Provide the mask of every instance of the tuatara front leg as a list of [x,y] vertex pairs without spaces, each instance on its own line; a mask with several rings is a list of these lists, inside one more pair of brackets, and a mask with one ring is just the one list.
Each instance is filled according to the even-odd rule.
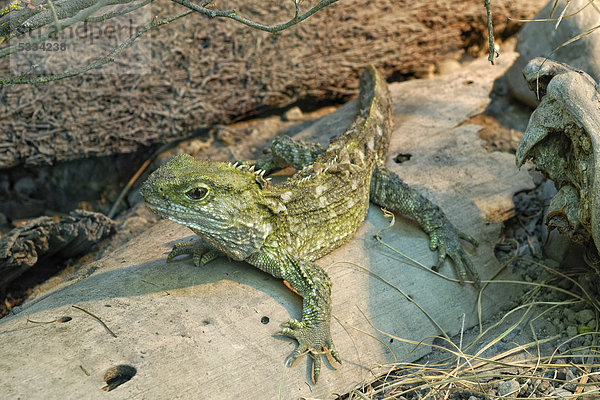
[[176,243],[167,257],[168,262],[181,255],[192,255],[194,266],[199,267],[209,263],[221,255],[221,253],[206,246],[204,242],[200,240],[195,240],[197,241],[183,242]]
[[474,246],[478,246],[478,242],[473,238],[456,229],[443,213],[440,208],[406,184],[394,173],[382,167],[375,167],[373,174],[370,189],[370,201],[391,211],[410,216],[416,220],[425,232],[429,234],[430,240],[430,247],[432,251],[438,250],[438,261],[434,269],[439,268],[448,255],[454,263],[454,268],[462,284],[469,274],[477,285],[479,281],[479,276],[470,259],[463,249],[459,239],[465,240]]
[[301,321],[294,319],[287,320],[287,327],[278,333],[298,340],[298,346],[290,357],[290,365],[299,357],[305,354],[309,355],[312,361],[312,381],[316,383],[320,374],[321,364],[321,354],[330,355],[341,364],[341,359],[332,341],[330,331],[331,307],[331,280],[325,271],[314,263],[296,258],[279,249],[274,248],[257,254],[246,260],[258,268],[276,277],[285,279],[289,284],[303,299],[303,308]]

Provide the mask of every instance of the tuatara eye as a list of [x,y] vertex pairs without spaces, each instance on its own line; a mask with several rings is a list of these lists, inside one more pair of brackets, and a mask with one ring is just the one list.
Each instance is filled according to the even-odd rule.
[[196,187],[189,190],[185,193],[190,199],[195,200],[200,200],[204,198],[208,193],[208,189],[207,189],[203,187]]

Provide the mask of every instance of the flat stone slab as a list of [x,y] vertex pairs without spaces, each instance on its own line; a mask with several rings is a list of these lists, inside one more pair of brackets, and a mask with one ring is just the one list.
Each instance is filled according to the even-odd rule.
[[[365,222],[353,240],[317,262],[328,270],[333,280],[333,307],[332,336],[345,363],[334,370],[325,362],[318,385],[309,384],[309,369],[305,356],[289,368],[283,363],[296,346],[292,340],[275,335],[282,321],[301,316],[301,298],[285,288],[280,281],[244,263],[219,258],[203,268],[194,267],[190,258],[166,264],[166,255],[174,243],[194,237],[188,229],[163,220],[116,252],[90,265],[86,276],[57,288],[50,293],[23,306],[19,314],[1,319],[0,383],[5,398],[95,398],[264,399],[322,398],[349,390],[356,383],[371,376],[372,368],[395,361],[414,361],[427,353],[429,348],[404,341],[417,341],[441,334],[433,319],[449,336],[458,333],[465,317],[465,329],[477,323],[476,303],[478,291],[470,285],[461,286],[431,273],[427,268],[435,263],[437,254],[429,250],[427,237],[414,222],[396,216],[395,226],[381,234],[384,240],[407,257],[401,256],[374,240],[374,235],[390,223],[381,210],[372,205]],[[502,74],[517,54],[505,54],[496,67],[481,59],[451,75],[390,85],[396,107],[395,130],[387,166],[440,205],[457,227],[477,238],[481,244],[472,258],[483,279],[492,276],[499,266],[492,253],[503,220],[511,215],[513,193],[534,187],[528,173],[516,169],[513,155],[485,152],[477,135],[478,126],[461,124],[486,107],[494,79]],[[354,115],[356,105],[352,101],[297,136],[316,137],[324,143],[345,128]],[[520,290],[502,285],[490,285],[483,294],[484,316],[512,301]],[[105,370],[120,363],[135,366],[137,375],[107,395],[102,389]],[[73,317],[70,322],[39,324],[26,321],[53,321],[63,316]],[[439,273],[454,279],[451,265],[447,262]],[[410,160],[399,164],[393,160],[399,153],[410,154]],[[81,307],[101,319],[111,332],[91,316],[71,306]],[[414,303],[430,314],[431,321]]]

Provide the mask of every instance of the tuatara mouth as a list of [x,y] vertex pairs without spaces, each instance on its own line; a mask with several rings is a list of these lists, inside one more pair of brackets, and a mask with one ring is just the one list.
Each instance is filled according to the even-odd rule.
[[579,242],[591,236],[597,249],[600,249],[600,103],[596,82],[585,72],[574,69],[568,65],[541,58],[535,58],[528,63],[523,72],[529,88],[536,92],[541,98],[539,106],[533,113],[516,153],[516,162],[519,167],[530,158],[539,170],[553,180],[559,191],[551,203],[547,217],[548,229],[557,228]]
[[[174,211],[176,208],[170,203],[164,203],[168,205],[166,206],[155,202],[151,199],[145,201],[146,206],[153,212],[163,218],[166,218],[178,223],[186,225],[185,223],[187,215],[192,216],[194,215],[184,210],[186,209],[178,209]],[[175,218],[175,212],[178,215]]]

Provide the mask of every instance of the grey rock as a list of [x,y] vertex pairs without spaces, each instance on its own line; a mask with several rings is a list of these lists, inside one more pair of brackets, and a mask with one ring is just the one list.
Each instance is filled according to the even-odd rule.
[[[593,7],[588,7],[577,13],[575,12],[588,4],[588,0],[572,0],[567,9],[565,15],[576,13],[571,17],[563,19],[555,30],[555,21],[531,22],[525,24],[519,35],[516,49],[521,55],[507,73],[507,80],[511,94],[521,101],[533,107],[537,105],[538,101],[533,93],[529,91],[521,72],[530,59],[537,57],[549,57],[553,60],[567,63],[576,68],[584,70],[596,80],[600,77],[600,59],[595,55],[600,54],[600,36],[592,34],[584,37],[559,49],[555,53],[551,52],[567,41],[597,25],[598,14]],[[550,18],[555,0],[550,0],[547,4],[533,19],[539,19]],[[565,1],[561,0],[558,5],[553,15],[556,19],[565,7]]]
[[561,388],[553,392],[551,392],[551,395],[556,397],[558,399],[567,398],[571,398],[573,397],[573,393],[567,390]]
[[555,326],[557,330],[562,331],[565,329],[565,326],[563,322],[558,318],[554,318],[552,322],[554,326]]
[[[567,368],[565,372],[565,381],[570,383],[566,383],[563,388],[568,391],[572,393],[577,389],[577,386],[572,382],[574,382],[578,381],[575,375],[571,369]],[[582,358],[582,362],[586,362],[583,360]],[[588,337],[587,339],[592,339]]]
[[590,321],[595,319],[595,314],[593,310],[589,309],[585,309],[576,313],[575,317],[578,322],[582,324],[586,324]]
[[563,314],[568,322],[575,322],[576,316],[575,318],[575,313],[572,309],[568,308],[565,308]]
[[498,384],[498,394],[501,396],[507,396],[512,395],[516,396],[520,390],[520,386],[518,382],[514,379],[512,379],[512,380],[500,382]]
[[577,328],[573,325],[569,325],[566,329],[567,334],[569,337],[573,337],[577,335],[578,333],[578,332]]

